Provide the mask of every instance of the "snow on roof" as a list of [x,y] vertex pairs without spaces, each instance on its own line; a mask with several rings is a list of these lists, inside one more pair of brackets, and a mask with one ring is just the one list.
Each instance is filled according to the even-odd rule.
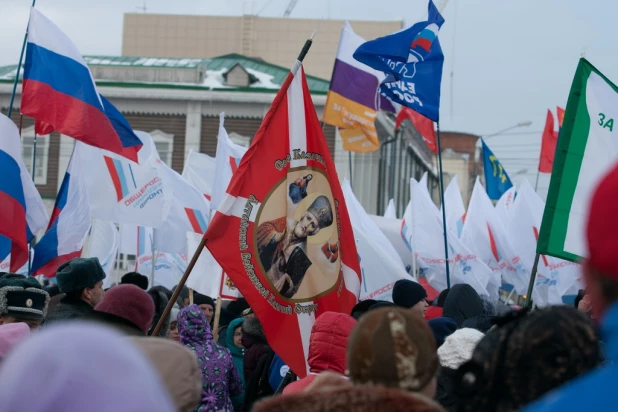
[[223,73],[227,72],[227,68],[223,68],[218,70],[207,70],[205,78],[202,85],[211,88],[227,88],[230,86],[225,85],[225,81],[223,77]]
[[258,81],[252,84],[250,87],[254,87],[270,89],[279,89],[281,85],[277,84],[273,82],[274,76],[254,69],[248,68],[243,67],[247,72],[258,79]]

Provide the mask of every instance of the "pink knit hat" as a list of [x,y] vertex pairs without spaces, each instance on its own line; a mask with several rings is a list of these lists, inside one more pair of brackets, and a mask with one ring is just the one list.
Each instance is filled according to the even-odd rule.
[[122,284],[112,288],[105,294],[104,298],[95,308],[96,311],[114,315],[134,324],[146,334],[151,326],[155,310],[152,298],[143,290],[136,285],[128,284]]
[[30,335],[30,328],[26,323],[20,322],[18,323],[12,323],[8,324],[0,325],[0,362],[12,348]]

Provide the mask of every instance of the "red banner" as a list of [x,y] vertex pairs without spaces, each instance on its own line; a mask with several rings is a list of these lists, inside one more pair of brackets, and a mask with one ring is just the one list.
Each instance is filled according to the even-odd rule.
[[434,128],[434,122],[431,120],[413,110],[403,105],[397,116],[396,121],[395,129],[398,129],[401,124],[405,119],[409,120],[421,136],[428,147],[433,153],[437,154],[438,150],[436,136],[436,132]]
[[545,128],[542,137],[542,143],[539,164],[539,171],[543,173],[551,173],[552,171],[558,137],[558,133],[554,129],[554,119],[550,110],[548,110]]

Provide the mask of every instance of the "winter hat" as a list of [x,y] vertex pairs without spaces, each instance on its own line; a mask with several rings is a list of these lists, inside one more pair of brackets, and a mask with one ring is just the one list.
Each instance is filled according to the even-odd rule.
[[374,305],[378,301],[371,299],[366,299],[368,300],[363,300],[356,304],[353,308],[351,312],[351,316],[358,320],[360,317],[362,315],[368,311],[370,307]]
[[484,334],[475,329],[467,328],[463,328],[456,331],[446,338],[443,345],[439,347],[438,354],[441,366],[452,369],[456,369],[471,358],[474,350],[479,341],[484,337]]
[[459,411],[509,411],[518,410],[552,390],[598,366],[601,361],[601,352],[595,327],[587,315],[569,306],[552,306],[529,313],[525,310],[511,313],[497,320],[497,327],[490,330],[474,349],[471,359],[459,367],[455,377],[454,386],[457,390]]
[[133,324],[146,334],[150,328],[155,309],[151,298],[147,293],[137,286],[129,284],[125,284],[116,286],[106,293],[105,298],[95,307],[95,311],[110,314],[121,318]]
[[24,276],[11,273],[5,273],[0,276],[0,315],[8,315],[20,319],[43,320],[46,315],[50,299],[49,295],[35,278],[31,277],[26,278]]
[[97,257],[89,258],[75,258],[59,266],[56,273],[56,278],[61,292],[64,293],[78,292],[86,288],[92,287],[97,283],[105,279],[106,275]]
[[13,323],[0,325],[0,362],[4,358],[11,349],[30,335],[30,327],[25,323],[19,322],[17,323]]
[[350,379],[355,384],[390,387],[410,392],[417,392],[423,390],[435,376],[438,368],[438,359],[433,334],[424,320],[407,310],[400,308],[381,308],[365,314],[359,321],[349,337],[347,355],[347,362]]
[[422,300],[427,298],[427,293],[423,286],[414,281],[406,279],[401,279],[396,281],[393,288],[392,296],[394,304],[400,307],[407,308],[411,308]]
[[436,345],[439,349],[444,343],[446,338],[452,334],[457,330],[457,324],[449,318],[440,317],[432,319],[427,322],[429,326],[433,333],[436,340]]
[[201,294],[194,291],[193,302],[195,304],[199,306],[199,305],[204,304],[210,305],[214,308],[215,308],[215,304],[214,300],[210,297],[206,295]]
[[314,215],[318,223],[318,228],[324,228],[330,226],[333,222],[333,217],[332,210],[330,202],[326,196],[320,195],[313,202],[306,211]]
[[140,273],[134,272],[129,272],[122,277],[120,284],[131,284],[135,285],[139,287],[143,290],[148,290],[148,278]]
[[396,305],[394,303],[386,301],[378,301],[370,307],[368,311],[368,312],[371,311],[381,308],[388,307],[396,307]]
[[177,318],[180,311],[180,308],[175,306],[173,307],[172,308],[170,314],[170,322],[177,321]]
[[439,295],[436,301],[436,306],[439,307],[443,308],[445,302],[448,295],[450,291],[450,289],[444,289]]
[[618,261],[616,258],[616,248],[615,246],[618,241],[618,219],[615,219],[615,201],[618,197],[618,165],[616,165],[603,179],[597,188],[590,204],[587,227],[588,259],[590,265],[605,276],[618,280]]

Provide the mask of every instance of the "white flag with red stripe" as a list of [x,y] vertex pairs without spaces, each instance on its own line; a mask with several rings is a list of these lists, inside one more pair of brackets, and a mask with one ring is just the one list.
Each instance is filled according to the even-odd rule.
[[316,318],[326,311],[349,313],[357,301],[360,292],[361,274],[352,228],[338,176],[313,105],[302,67],[297,66],[284,82],[247,153],[243,158],[206,233],[207,247],[247,300],[261,322],[270,346],[298,376],[307,375],[306,363],[311,328]]
[[209,202],[210,200],[211,202],[215,175],[216,159],[203,153],[196,152],[191,149],[188,155],[182,175],[186,180],[200,191]]

